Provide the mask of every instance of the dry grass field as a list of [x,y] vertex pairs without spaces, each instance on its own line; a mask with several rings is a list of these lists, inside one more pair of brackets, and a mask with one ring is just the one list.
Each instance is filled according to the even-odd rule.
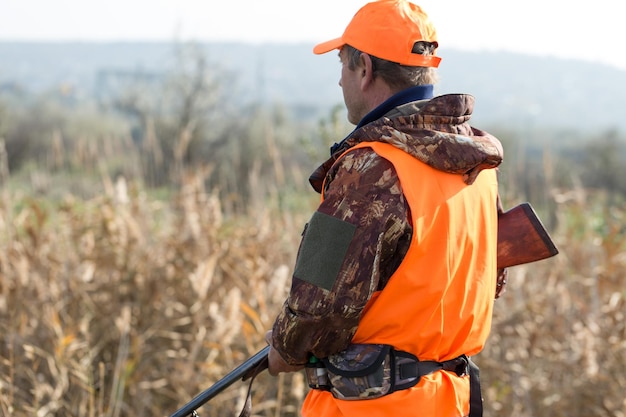
[[[219,196],[205,190],[201,176],[189,176],[171,199],[154,199],[139,187],[121,181],[106,181],[103,194],[90,198],[65,197],[53,203],[18,189],[0,188],[0,415],[20,417],[166,417],[264,346],[264,337],[288,290],[291,270],[303,226],[311,212],[278,210],[259,205],[247,215],[226,214]],[[485,351],[474,359],[481,368],[486,416],[544,417],[626,417],[626,210],[607,206],[603,196],[579,190],[565,190],[554,194],[558,223],[552,234],[561,252],[554,258],[510,269],[508,291],[497,301],[492,333]],[[297,416],[306,389],[301,373],[273,378],[264,373],[254,382],[253,416]],[[198,410],[201,417],[239,415],[248,385],[239,382]]]

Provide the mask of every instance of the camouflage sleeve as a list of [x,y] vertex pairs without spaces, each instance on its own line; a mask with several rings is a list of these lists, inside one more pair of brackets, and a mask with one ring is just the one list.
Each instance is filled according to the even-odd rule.
[[356,149],[343,157],[330,173],[324,200],[305,228],[297,257],[290,294],[273,326],[273,345],[288,363],[304,364],[311,353],[322,358],[346,348],[356,331],[361,313],[374,291],[381,290],[402,260],[408,248],[412,230],[408,221],[408,207],[402,194],[398,176],[390,162],[380,157],[370,149]]

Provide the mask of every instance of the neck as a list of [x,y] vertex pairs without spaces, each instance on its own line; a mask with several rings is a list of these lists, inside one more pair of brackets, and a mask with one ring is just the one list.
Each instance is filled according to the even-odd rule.
[[379,76],[378,79],[373,88],[369,90],[366,99],[368,106],[366,113],[368,113],[383,103],[395,94],[388,85],[380,80]]

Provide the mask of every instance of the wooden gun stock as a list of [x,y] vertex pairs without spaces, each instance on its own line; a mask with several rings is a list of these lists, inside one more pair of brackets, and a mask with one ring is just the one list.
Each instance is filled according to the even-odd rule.
[[533,262],[551,257],[559,253],[559,252],[542,223],[529,203],[522,203],[499,215],[498,222],[497,268],[505,268],[517,265]]

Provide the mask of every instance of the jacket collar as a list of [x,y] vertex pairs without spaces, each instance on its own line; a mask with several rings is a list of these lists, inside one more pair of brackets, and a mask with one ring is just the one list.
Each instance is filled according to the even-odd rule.
[[434,86],[430,84],[411,87],[395,94],[365,115],[350,134],[340,142],[333,145],[330,149],[330,153],[331,157],[337,150],[339,150],[347,138],[351,136],[355,131],[368,124],[382,117],[390,111],[397,107],[410,102],[433,98],[434,90]]

